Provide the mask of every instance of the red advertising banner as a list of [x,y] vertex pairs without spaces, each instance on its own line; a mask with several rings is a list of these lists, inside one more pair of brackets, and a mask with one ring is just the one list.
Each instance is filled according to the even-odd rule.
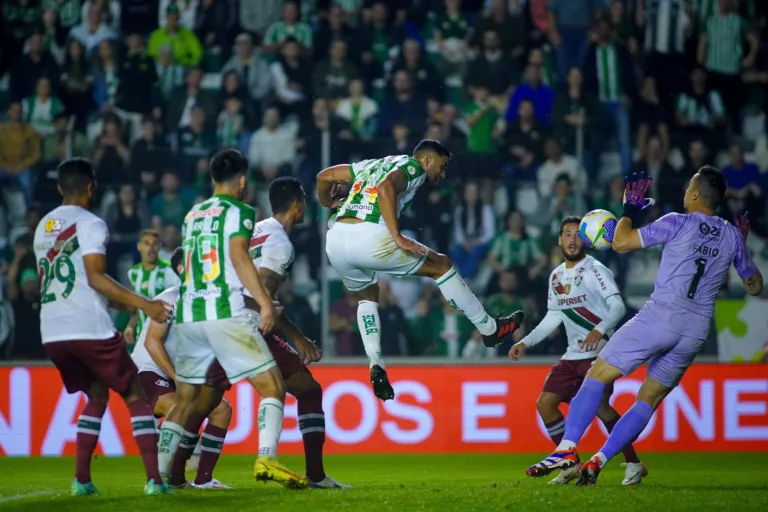
[[[326,453],[362,453],[547,452],[552,446],[534,405],[549,367],[501,365],[497,366],[423,366],[392,367],[388,370],[397,394],[395,401],[382,402],[375,398],[367,380],[368,368],[319,366],[312,371],[324,387],[324,408],[326,416]],[[678,388],[669,395],[637,442],[639,451],[768,451],[768,373],[765,366],[755,365],[693,365]],[[74,454],[77,418],[85,399],[80,395],[67,395],[54,368],[0,368],[0,454],[7,456],[53,456]],[[258,437],[256,419],[259,397],[246,381],[232,388],[228,396],[235,412],[224,450],[229,453],[257,453]],[[99,452],[108,455],[136,454],[127,410],[118,396],[113,396],[102,424]],[[287,400],[285,426],[281,439],[280,453],[302,453],[301,436],[296,423],[296,401],[292,397]],[[645,374],[641,372],[617,382],[612,400],[621,413],[630,406]],[[594,422],[580,445],[587,451],[599,448],[606,436],[601,424]]]

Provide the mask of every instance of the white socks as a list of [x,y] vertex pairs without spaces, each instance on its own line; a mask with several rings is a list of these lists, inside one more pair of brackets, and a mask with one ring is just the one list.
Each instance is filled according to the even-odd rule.
[[447,273],[436,279],[436,283],[444,297],[452,307],[466,316],[475,326],[482,335],[486,336],[494,334],[496,330],[496,320],[487,313],[482,305],[453,267]]
[[277,447],[281,432],[283,423],[283,403],[279,400],[275,398],[262,398],[260,402],[258,413],[259,447],[258,456],[268,456],[273,458],[277,458]]
[[358,303],[357,314],[358,327],[363,341],[365,351],[369,361],[369,367],[377,365],[384,369],[385,367],[381,351],[381,323],[378,308],[378,303],[364,300]]
[[160,431],[160,441],[158,449],[158,466],[161,476],[165,477],[170,473],[171,465],[176,452],[185,432],[182,426],[165,420]]

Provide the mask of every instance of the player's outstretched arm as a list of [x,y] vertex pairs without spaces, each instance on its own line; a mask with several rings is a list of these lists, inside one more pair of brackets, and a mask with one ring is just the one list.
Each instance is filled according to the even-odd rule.
[[120,304],[136,309],[142,309],[149,317],[158,322],[166,322],[170,316],[172,308],[169,304],[161,301],[151,301],[132,292],[115,281],[105,273],[106,265],[106,258],[104,254],[93,253],[84,255],[83,259],[89,286],[112,302]]
[[654,204],[654,200],[645,196],[653,181],[651,177],[647,177],[644,173],[636,173],[625,177],[625,188],[622,218],[618,222],[614,236],[612,247],[615,252],[624,253],[643,248],[642,238],[637,229],[633,229],[633,223],[637,224],[637,220],[642,210]]
[[760,271],[757,271],[755,274],[748,278],[742,280],[745,289],[749,295],[755,296],[759,296],[763,291],[763,277]]
[[147,334],[145,341],[145,347],[153,360],[171,379],[176,380],[175,368],[164,346],[170,327],[169,323],[148,322]]
[[230,257],[236,273],[243,285],[250,293],[259,306],[261,319],[260,328],[266,334],[270,332],[275,326],[275,320],[277,316],[273,302],[271,297],[265,289],[253,264],[248,252],[250,238],[245,236],[233,236],[229,242]]
[[341,164],[324,169],[318,173],[316,179],[318,199],[322,206],[329,208],[336,208],[339,204],[341,198],[335,197],[335,185],[340,183],[351,184],[353,180],[353,176],[350,164]]
[[527,348],[537,345],[546,339],[564,320],[561,312],[553,310],[548,310],[547,314],[531,332],[519,342],[512,346],[509,352],[510,359],[515,360],[520,359]]
[[632,229],[632,220],[628,217],[622,217],[617,224],[612,245],[612,249],[618,253],[626,253],[643,248],[640,236],[637,229]]

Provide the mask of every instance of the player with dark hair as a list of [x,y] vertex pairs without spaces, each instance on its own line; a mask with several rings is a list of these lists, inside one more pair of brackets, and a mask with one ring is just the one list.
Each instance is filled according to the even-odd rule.
[[[565,420],[559,408],[560,403],[570,403],[613,329],[625,314],[626,309],[611,271],[593,257],[586,255],[584,244],[579,235],[581,217],[569,216],[561,221],[558,243],[565,261],[552,272],[549,278],[547,313],[540,323],[524,338],[510,349],[509,356],[512,360],[519,360],[527,349],[545,340],[560,324],[564,324],[568,342],[568,347],[564,355],[550,371],[537,402],[537,410],[555,446],[562,440],[565,427]],[[630,442],[624,449],[626,470],[623,485],[637,485],[647,473]],[[608,402],[614,388],[611,383],[605,388],[597,415],[610,433],[621,417]],[[566,484],[579,477],[579,466],[574,466],[558,474],[550,483],[555,484]]]
[[[177,387],[175,403],[163,422],[160,436],[159,463],[161,473],[170,474],[172,462],[182,442],[190,449],[195,446],[189,442],[202,425],[200,397],[203,385],[210,380],[217,360],[232,385],[247,379],[261,397],[259,408],[259,453],[253,470],[257,480],[273,480],[289,488],[306,488],[308,483],[306,479],[286,469],[277,462],[277,445],[282,428],[285,384],[262,335],[270,334],[275,325],[277,314],[271,297],[264,287],[249,255],[249,246],[255,224],[255,210],[241,201],[246,188],[247,159],[241,152],[233,149],[223,149],[211,158],[210,167],[215,195],[191,209],[185,218],[182,230],[182,247],[184,251],[184,265],[180,295],[175,312],[174,334],[179,342],[176,348],[175,366]],[[260,309],[259,318],[245,304],[244,289],[253,297]]]
[[[155,417],[164,417],[174,404],[176,371],[173,361],[176,350],[177,341],[169,323],[159,323],[148,320],[137,341],[132,357],[139,370],[139,378],[152,406]],[[186,482],[184,474],[184,464],[187,454],[177,457],[175,467],[171,470],[168,480],[170,486],[176,488],[188,486],[205,489],[225,489],[230,488],[213,477],[213,471],[222,449],[225,437],[231,420],[232,408],[223,397],[224,392],[231,387],[222,374],[217,381],[209,381],[201,390],[198,406],[202,416],[209,419],[202,436],[202,450],[195,480],[191,485]],[[157,299],[174,304],[178,302],[180,282],[159,293]],[[183,269],[183,249],[177,248],[168,264],[179,277]],[[182,440],[180,451],[197,445],[199,431],[194,431],[192,437]]]
[[[325,473],[323,462],[323,446],[325,438],[325,418],[322,406],[322,387],[314,378],[307,367],[309,363],[320,361],[321,350],[310,340],[283,314],[277,318],[275,332],[264,336],[285,381],[287,392],[295,396],[297,400],[299,428],[303,438],[306,466],[306,474],[311,486],[317,488],[349,488],[335,481]],[[299,180],[292,177],[279,177],[270,184],[269,193],[272,216],[256,224],[250,244],[250,254],[266,291],[274,298],[294,259],[294,248],[288,236],[295,226],[303,222],[306,208],[306,196]],[[246,294],[246,306],[258,311],[258,304]],[[292,339],[297,350],[293,349],[281,336]]]
[[147,480],[143,493],[153,495],[170,492],[159,474],[154,420],[151,407],[139,382],[137,369],[127,351],[121,335],[117,333],[107,308],[108,303],[125,310],[140,310],[157,322],[165,322],[170,317],[172,306],[159,300],[149,300],[121,286],[106,274],[106,247],[109,235],[105,222],[89,211],[95,194],[96,182],[91,161],[79,158],[64,160],[58,167],[58,187],[64,202],[42,218],[35,231],[34,244],[41,289],[41,331],[43,343],[50,358],[58,370],[68,393],[84,392],[88,399],[78,421],[76,463],[76,475],[71,487],[71,495],[89,495],[99,493],[91,480],[90,463],[98,442],[102,418],[106,412],[110,388],[122,396],[130,412],[134,435],[145,467]]
[[643,174],[626,177],[624,212],[616,228],[612,247],[616,252],[623,253],[659,245],[664,246],[653,293],[641,311],[617,331],[601,352],[572,402],[565,425],[565,434],[556,451],[543,461],[529,468],[527,472],[530,476],[543,476],[556,469],[566,469],[580,463],[576,447],[600,406],[605,388],[622,376],[629,375],[643,363],[650,361],[646,378],[637,395],[636,402],[615,426],[602,449],[582,466],[579,485],[593,485],[606,462],[641,433],[662,401],[678,384],[704,343],[713,317],[715,300],[732,263],[750,295],[759,295],[763,288],[763,277],[753,262],[746,246],[749,224],[746,214],[741,215],[735,226],[714,215],[725,197],[726,181],[721,172],[713,167],[704,165],[691,180],[684,197],[685,214],[671,213],[639,229],[635,228],[642,210],[654,202],[645,196],[652,181]]
[[491,317],[454,268],[450,259],[401,234],[398,217],[411,203],[417,190],[426,182],[435,183],[444,178],[451,156],[450,151],[439,141],[426,139],[417,144],[412,156],[402,155],[338,165],[325,169],[317,175],[317,191],[320,202],[325,207],[338,208],[338,213],[326,236],[326,252],[333,267],[339,273],[346,288],[358,295],[357,321],[369,361],[371,381],[375,395],[382,400],[394,399],[394,392],[387,375],[381,351],[381,324],[378,307],[379,289],[376,276],[381,272],[396,276],[416,275],[433,278],[448,303],[467,317],[483,336],[484,344],[489,347],[499,344],[512,334],[521,324],[524,316],[522,310],[500,318]]

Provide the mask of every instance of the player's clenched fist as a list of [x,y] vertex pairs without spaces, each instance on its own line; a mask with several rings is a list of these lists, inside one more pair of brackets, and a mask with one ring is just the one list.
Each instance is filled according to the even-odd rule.
[[522,342],[518,342],[511,347],[509,351],[508,355],[511,360],[516,361],[520,359],[524,354],[527,347]]
[[173,316],[174,307],[171,305],[163,301],[152,300],[147,302],[147,305],[142,309],[146,315],[156,322],[163,323],[170,321]]

